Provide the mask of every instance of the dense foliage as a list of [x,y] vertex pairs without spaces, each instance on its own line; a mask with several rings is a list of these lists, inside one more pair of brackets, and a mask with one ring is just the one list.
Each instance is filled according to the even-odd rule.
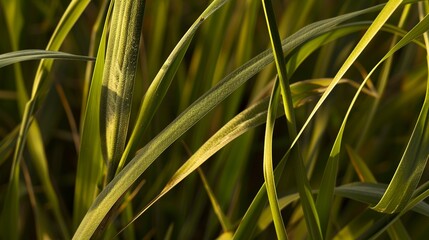
[[429,205],[423,200],[429,195],[429,181],[426,165],[429,155],[429,61],[428,57],[429,2],[413,0],[408,1],[220,0],[192,1],[168,0],[144,1],[72,0],[0,0],[0,157],[0,239],[186,239],[275,239],[377,239],[425,239],[429,234]]

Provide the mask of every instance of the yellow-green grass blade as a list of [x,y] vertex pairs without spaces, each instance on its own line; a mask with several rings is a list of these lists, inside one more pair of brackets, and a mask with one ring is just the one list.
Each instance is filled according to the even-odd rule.
[[[375,99],[368,114],[368,117],[366,118],[364,126],[359,139],[355,148],[359,150],[363,143],[365,139],[369,129],[371,122],[372,122],[381,100],[381,98],[377,98],[379,99]],[[379,96],[383,96],[387,83],[389,77],[389,73],[392,67],[393,58],[389,58],[383,65],[382,72],[380,76],[379,80],[377,84],[377,89]],[[398,25],[398,27],[403,27],[406,19],[410,11],[411,5],[405,5],[400,18]],[[398,42],[399,34],[394,36],[391,42],[390,48],[394,46]]]
[[[19,161],[21,158],[24,147],[24,143],[27,137],[28,131],[30,127],[30,118],[33,114],[36,101],[43,90],[43,86],[48,85],[46,81],[46,77],[52,66],[53,60],[42,60],[37,71],[31,96],[25,106],[18,141],[15,149],[13,166],[14,168],[19,166]],[[77,0],[71,2],[60,21],[55,30],[46,49],[46,50],[57,51],[67,35],[89,2],[89,0],[83,0],[81,1]]]
[[[106,187],[99,195],[87,213],[74,236],[76,238],[89,238],[109,210],[120,197],[131,185],[164,150],[168,147],[179,137],[191,127],[209,111],[250,78],[274,60],[271,51],[267,50],[254,58],[227,76],[213,88],[202,96],[178,117],[157,136],[138,152],[134,158]],[[284,41],[283,51],[291,50],[294,47],[319,34],[352,17],[379,9],[380,5],[369,9],[322,21],[308,26]],[[219,4],[218,1],[213,3]]]
[[402,2],[397,0],[391,0],[384,6],[382,10],[363,36],[351,53],[335,76],[333,80],[312,111],[301,129],[298,133],[297,136],[292,144],[291,148],[295,145],[301,135],[315,114],[327,97],[331,92],[337,83],[344,75],[358,57],[364,50],[369,43],[373,38],[379,31],[387,20],[389,19],[391,15]]
[[[328,222],[329,218],[330,207],[333,197],[333,190],[335,186],[335,183],[338,170],[339,159],[339,155],[341,147],[341,143],[342,137],[347,120],[351,110],[353,107],[356,101],[361,89],[364,85],[371,75],[379,65],[401,47],[423,32],[425,25],[424,21],[422,21],[415,27],[396,45],[386,55],[373,69],[368,75],[362,83],[361,86],[355,95],[349,107],[338,134],[333,147],[331,151],[329,159],[325,169],[324,176],[323,176],[319,194],[317,200],[318,210],[321,216],[322,226],[327,227]],[[395,199],[397,199],[397,194],[399,193],[395,192]],[[403,182],[399,185],[405,187]],[[419,173],[416,173],[419,179],[420,178]],[[409,190],[413,191],[415,187],[414,188]],[[402,200],[401,198],[398,200]]]
[[268,108],[264,142],[264,149],[263,170],[265,183],[269,204],[273,218],[276,234],[278,239],[288,239],[286,231],[279,207],[276,186],[276,182],[274,176],[273,164],[272,155],[272,145],[274,129],[274,125],[276,118],[276,114],[279,100],[280,96],[280,92],[278,79],[276,79],[271,96],[270,101]]
[[142,136],[160,105],[165,96],[170,85],[181,62],[196,31],[202,23],[206,19],[221,7],[228,0],[214,0],[187,31],[173,50],[155,77],[145,95],[141,105],[136,123],[118,167],[118,172],[125,166],[130,154],[134,154],[138,145],[139,140]]
[[[74,201],[73,216],[73,229],[76,229],[87,211],[97,195],[99,190],[98,188],[101,183],[101,175],[103,171],[103,159],[101,151],[100,132],[100,122],[99,109],[102,87],[102,83],[105,55],[107,38],[108,24],[105,23],[97,54],[97,60],[95,64],[93,75],[88,94],[87,106],[85,108],[82,118],[80,150],[78,157],[78,162],[76,176]],[[113,2],[111,2],[109,8],[105,21],[107,23],[110,19]]]
[[115,1],[112,13],[112,18],[110,24],[110,29],[106,51],[106,56],[103,75],[103,84],[100,102],[100,137],[103,156],[107,164],[107,181],[113,178],[125,147],[131,110],[131,103],[138,57],[145,1]]
[[8,53],[0,54],[0,68],[16,63],[24,61],[34,60],[49,59],[76,60],[91,61],[95,58],[84,56],[61,52],[55,51],[51,51],[35,49],[29,49],[27,50],[21,50]]
[[[402,211],[410,199],[411,198],[411,194],[415,189],[420,179],[427,161],[429,150],[429,129],[427,128],[429,104],[429,81],[428,79],[425,99],[414,129],[398,167],[383,197],[377,205],[372,208],[375,210],[390,213]],[[429,17],[428,15],[423,19],[411,30],[391,49],[387,55],[391,54],[414,38],[415,38],[429,29]],[[428,45],[426,34],[425,35],[425,43]]]
[[229,220],[222,210],[211,187],[210,186],[206,177],[202,169],[198,168],[198,172],[203,183],[205,189],[208,195],[214,211],[222,227],[222,231],[224,232],[228,232],[233,229]]

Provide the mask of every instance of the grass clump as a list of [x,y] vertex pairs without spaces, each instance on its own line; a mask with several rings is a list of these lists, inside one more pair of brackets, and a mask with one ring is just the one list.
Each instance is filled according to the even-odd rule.
[[218,0],[183,3],[179,1],[60,1],[56,4],[34,1],[30,2],[1,0],[0,33],[5,37],[0,39],[0,155],[1,183],[0,239],[88,239],[92,238],[157,239],[289,239],[301,238],[320,239],[418,239],[428,235],[429,206],[425,201],[429,191],[426,164],[429,155],[427,54],[429,21],[427,3],[423,1],[332,1],[328,3],[315,1],[239,1]]

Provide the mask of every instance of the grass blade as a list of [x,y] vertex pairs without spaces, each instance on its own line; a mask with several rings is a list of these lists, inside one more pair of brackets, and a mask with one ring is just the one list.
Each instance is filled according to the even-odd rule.
[[109,37],[107,45],[103,77],[103,85],[101,94],[100,111],[100,128],[102,152],[107,165],[107,181],[113,178],[125,147],[131,110],[131,105],[133,88],[138,56],[145,1],[115,1],[112,14]]
[[263,169],[264,177],[268,199],[270,207],[277,236],[278,239],[288,239],[285,226],[284,225],[280,210],[279,205],[276,188],[276,182],[274,176],[272,158],[272,142],[277,109],[280,96],[280,90],[278,84],[278,79],[276,79],[271,96],[269,105],[268,110],[265,133],[264,146],[264,152]]
[[[429,129],[427,128],[429,119],[428,115],[429,107],[429,80],[428,78],[426,93],[424,102],[416,124],[407,146],[397,169],[383,197],[377,205],[372,208],[375,210],[388,213],[392,213],[402,211],[407,204],[420,179],[427,161],[429,153]],[[429,29],[429,15],[428,15],[423,19],[398,42],[389,52],[394,52],[411,40],[415,38]],[[427,35],[424,33],[425,43],[427,47],[429,45]],[[428,68],[429,66],[429,59],[428,61]]]
[[[103,73],[107,38],[108,25],[105,24],[101,37],[92,79],[84,113],[82,117],[81,138],[81,143],[78,158],[78,163],[76,176],[74,202],[73,215],[73,229],[76,229],[98,193],[98,184],[101,184],[101,175],[103,171],[103,158],[101,150],[100,130],[99,126],[100,120],[100,115],[99,106],[101,97]],[[107,13],[105,22],[109,22],[113,5],[112,1]]]
[[15,51],[8,53],[0,54],[0,68],[16,63],[24,61],[35,60],[48,59],[76,60],[87,61],[92,61],[95,59],[90,57],[78,55],[71,54],[62,52],[33,49],[23,50]]

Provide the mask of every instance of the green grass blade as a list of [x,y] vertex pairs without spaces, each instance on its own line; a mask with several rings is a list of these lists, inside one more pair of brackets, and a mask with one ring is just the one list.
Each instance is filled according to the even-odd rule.
[[[427,85],[426,96],[414,129],[406,148],[398,167],[383,197],[377,205],[372,208],[375,210],[390,213],[397,212],[403,210],[406,205],[411,198],[411,194],[415,189],[420,179],[427,161],[427,157],[429,153],[429,129],[427,128],[429,119],[428,117],[429,105],[429,79]],[[429,16],[426,16],[411,30],[389,51],[389,53],[393,52],[408,43],[411,39],[415,38],[429,29]],[[425,34],[425,41],[427,47],[429,43]]]
[[51,51],[34,49],[30,49],[28,50],[24,50],[16,51],[8,53],[0,54],[0,68],[16,63],[24,61],[34,60],[49,59],[47,58],[53,59],[72,60],[91,61],[95,59],[90,57],[78,55],[55,51]]
[[280,90],[278,84],[279,84],[277,79],[274,85],[269,104],[266,125],[264,143],[264,151],[263,170],[266,189],[269,203],[278,240],[279,239],[288,239],[285,226],[284,225],[279,206],[276,187],[276,182],[274,178],[273,164],[272,157],[272,142],[274,130],[274,125],[276,118],[276,114],[279,100],[280,96]]
[[[100,41],[91,84],[89,90],[87,104],[82,119],[80,151],[78,157],[78,163],[76,176],[74,202],[73,215],[73,229],[76,229],[98,193],[98,185],[101,184],[101,175],[103,171],[103,159],[101,150],[100,131],[99,123],[100,125],[99,106],[101,97],[103,73],[107,38],[108,24],[105,24]],[[105,23],[109,22],[113,5],[112,1],[107,12]]]
[[219,204],[213,191],[210,186],[206,177],[203,171],[202,171],[199,167],[198,172],[203,183],[205,189],[208,195],[214,211],[222,227],[223,232],[228,232],[232,229],[232,225],[227,217],[223,212]]
[[[276,80],[271,96],[268,112],[265,132],[264,147],[264,153],[263,170],[268,199],[272,214],[275,228],[278,239],[288,239],[286,231],[279,207],[272,160],[272,142],[278,101],[281,91],[289,135],[292,140],[296,135],[296,124],[295,115],[292,102],[292,97],[286,71],[286,67],[283,52],[281,48],[281,43],[276,21],[271,2],[271,0],[262,0],[263,7],[275,62],[277,71],[278,80]],[[317,240],[317,232],[312,224],[314,215],[317,223],[317,216],[307,211],[306,220],[308,224],[310,235]],[[312,208],[305,207],[314,204],[312,199],[308,199],[304,190],[309,185],[304,185],[303,187],[299,186],[303,206],[304,211]],[[296,172],[297,183],[309,183],[299,179],[302,178],[302,172]],[[301,157],[293,160],[301,161]],[[280,83],[280,89],[277,87]],[[306,179],[306,174],[303,175]]]
[[102,152],[107,165],[107,181],[113,178],[125,147],[131,110],[132,95],[137,64],[144,10],[145,1],[115,1],[113,9],[105,61],[103,77],[103,84],[100,101],[100,128]]
[[346,60],[335,76],[334,79],[328,87],[326,91],[322,96],[305,122],[303,126],[297,135],[291,147],[293,147],[317,111],[338,82],[344,75],[358,57],[364,50],[369,43],[378,32],[400,4],[403,2],[399,0],[391,0],[386,4],[361,39]]

